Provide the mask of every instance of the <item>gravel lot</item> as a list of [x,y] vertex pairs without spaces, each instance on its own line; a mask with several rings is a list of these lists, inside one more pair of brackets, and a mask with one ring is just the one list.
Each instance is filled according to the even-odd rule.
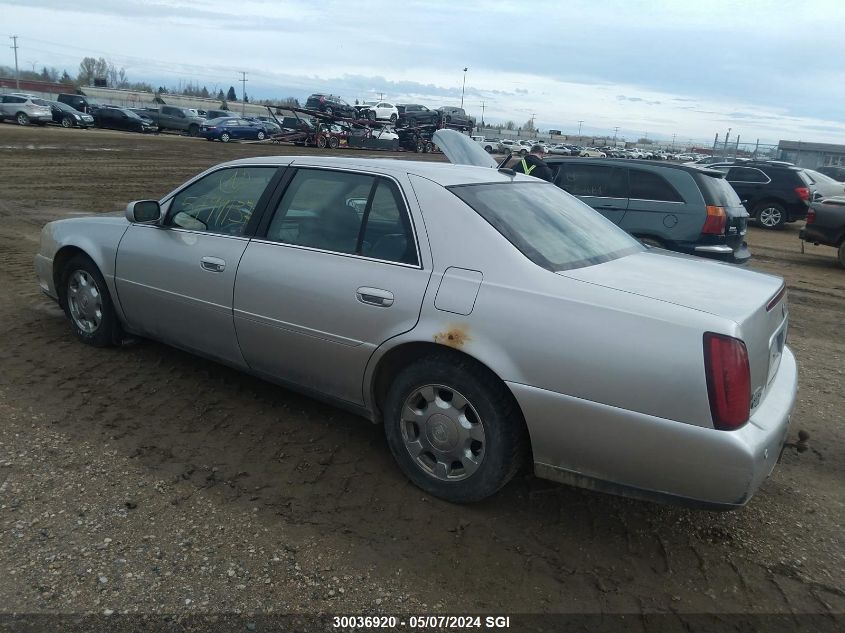
[[92,349],[72,340],[60,310],[39,292],[31,265],[41,226],[50,219],[119,210],[131,199],[159,197],[205,167],[236,157],[319,151],[257,144],[226,145],[174,136],[149,137],[96,130],[20,128],[4,123],[0,127],[0,557],[0,611],[36,613],[337,613],[504,612],[531,613],[717,613],[842,614],[845,610],[845,462],[842,421],[845,386],[845,271],[835,266],[833,248],[811,247],[801,255],[796,223],[777,233],[750,228],[753,268],[786,276],[791,308],[790,343],[800,363],[800,398],[790,434],[807,429],[813,449],[801,455],[791,450],[748,507],[732,513],[708,513],[627,500],[544,482],[525,472],[494,499],[460,508],[427,497],[406,481],[392,463],[381,429],[346,413],[224,367],[147,340],[108,350]]

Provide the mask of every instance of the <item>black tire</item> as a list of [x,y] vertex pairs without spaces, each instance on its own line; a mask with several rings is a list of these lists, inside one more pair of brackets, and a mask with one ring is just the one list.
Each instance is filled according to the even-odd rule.
[[194,124],[193,124],[189,126],[188,131],[188,135],[191,137],[197,137],[199,134],[199,126]]
[[328,116],[333,116],[333,109],[330,107],[326,107],[324,111],[324,113]]
[[339,146],[339,140],[337,137],[333,136],[331,137],[330,137],[328,142],[331,149],[337,149]]
[[[118,344],[122,337],[122,330],[114,309],[108,288],[103,277],[95,263],[85,255],[80,254],[75,256],[69,261],[61,272],[59,283],[59,289],[60,303],[67,317],[72,331],[79,340],[89,345],[97,347],[105,347]],[[92,331],[86,331],[76,323],[73,314],[72,301],[69,297],[69,287],[76,272],[83,273],[93,280],[101,301],[101,317],[98,327]]]
[[264,131],[258,131],[257,135],[257,139],[260,140],[264,140],[266,137],[266,135]]
[[493,147],[490,145],[488,145],[484,148],[487,153],[492,154],[493,152]]
[[445,118],[445,123],[451,123],[451,116],[447,115]]
[[523,148],[519,151],[519,155],[524,158],[527,154],[528,152],[529,151]]
[[62,127],[67,128],[72,128],[74,123],[72,118],[68,116],[62,118],[61,123]]
[[423,153],[425,149],[425,145],[423,141],[422,140],[418,140],[415,146],[415,152],[418,153]]
[[230,135],[226,132],[223,132],[220,136],[220,140],[224,143],[228,143],[231,139]]
[[[442,353],[437,353],[420,360],[400,371],[389,388],[384,403],[384,422],[387,441],[393,455],[403,473],[416,485],[431,495],[456,503],[465,503],[481,500],[497,492],[511,479],[521,466],[527,453],[527,433],[522,415],[512,395],[498,378],[470,358]],[[417,391],[427,385],[440,385],[463,396],[469,404],[483,430],[483,441],[480,445],[483,455],[476,469],[463,479],[453,480],[438,478],[412,455],[406,445],[409,424],[402,422],[402,411],[407,400]],[[430,424],[435,414],[425,421]],[[429,426],[425,434],[432,433]]]
[[785,208],[781,204],[774,202],[764,202],[758,204],[754,209],[753,215],[758,225],[762,228],[769,230],[779,230],[783,229],[787,219]]
[[429,153],[433,152],[433,144],[430,142],[426,142],[424,146],[424,153]]
[[390,122],[395,125],[397,121],[397,116],[395,113],[390,115]]
[[21,126],[25,126],[29,124],[30,120],[27,114],[23,112],[16,113],[15,119],[17,124]]
[[318,148],[323,149],[325,149],[327,145],[327,140],[325,136],[323,135],[319,135],[316,142]]
[[845,240],[839,245],[838,252],[838,262],[841,267],[845,269]]
[[375,121],[377,117],[376,116],[376,112],[371,110],[367,112],[367,116],[368,120],[373,121]]

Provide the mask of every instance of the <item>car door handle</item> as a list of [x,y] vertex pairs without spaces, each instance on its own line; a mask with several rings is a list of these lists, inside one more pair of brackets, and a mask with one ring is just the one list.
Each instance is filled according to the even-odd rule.
[[367,287],[359,287],[356,292],[358,300],[363,303],[383,307],[388,307],[392,305],[394,301],[394,296],[391,292],[377,288]]
[[225,261],[219,258],[207,256],[201,258],[201,267],[205,270],[212,272],[223,272],[226,266]]

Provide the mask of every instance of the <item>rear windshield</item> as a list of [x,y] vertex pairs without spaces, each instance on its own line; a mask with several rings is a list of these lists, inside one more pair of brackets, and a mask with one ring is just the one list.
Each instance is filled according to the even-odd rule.
[[738,207],[742,205],[741,201],[733,188],[724,177],[711,176],[705,173],[695,173],[694,178],[698,184],[704,197],[706,205],[715,206],[719,206],[727,208],[734,207]]
[[535,264],[552,271],[568,270],[601,263],[644,250],[640,243],[590,207],[550,183],[512,182],[450,186],[449,190],[478,213]]

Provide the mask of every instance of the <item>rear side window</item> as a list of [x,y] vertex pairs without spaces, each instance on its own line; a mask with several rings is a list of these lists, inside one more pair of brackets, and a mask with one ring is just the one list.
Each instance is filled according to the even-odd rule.
[[629,170],[629,182],[630,198],[634,199],[673,202],[683,202],[683,198],[666,179],[656,173],[635,169]]
[[606,166],[583,164],[567,163],[562,165],[554,183],[571,194],[578,196],[624,198],[628,197],[624,171],[619,168]]
[[26,99],[19,97],[9,96],[5,96],[1,99],[3,103],[14,103],[18,104],[26,102]]
[[694,173],[693,177],[702,193],[706,204],[711,206],[732,207],[738,207],[742,204],[739,197],[733,188],[724,178],[703,173]]
[[770,179],[760,170],[755,168],[737,167],[731,167],[728,171],[727,176],[727,180],[731,182],[742,182],[765,183],[770,182]]

